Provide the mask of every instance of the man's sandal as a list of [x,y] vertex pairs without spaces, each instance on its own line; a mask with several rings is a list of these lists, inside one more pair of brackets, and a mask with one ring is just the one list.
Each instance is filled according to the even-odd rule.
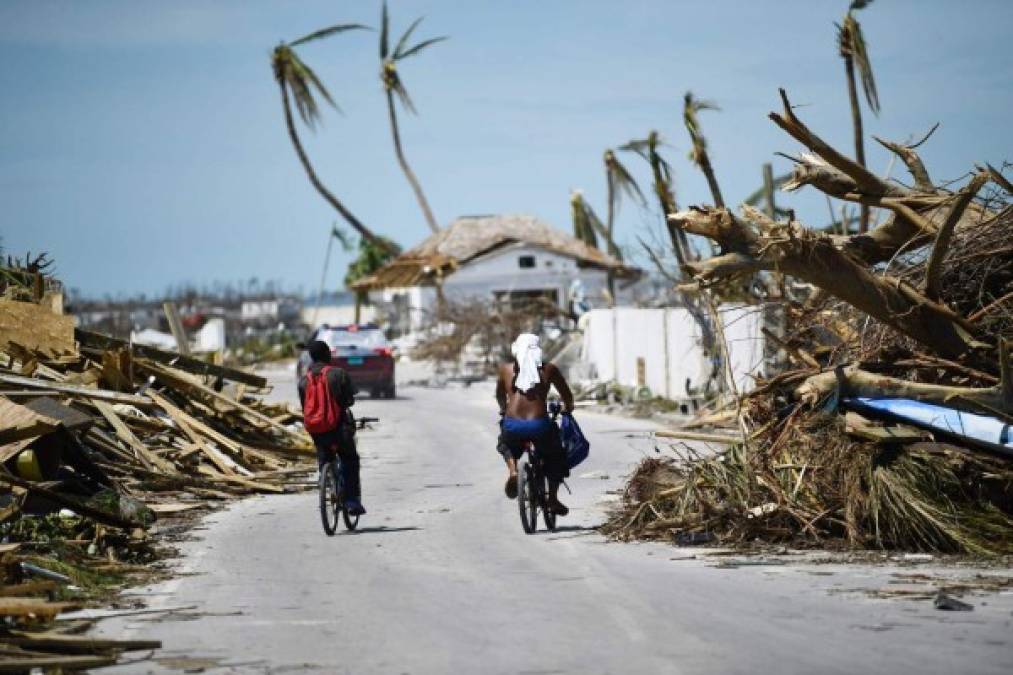
[[518,476],[514,475],[509,477],[505,485],[505,490],[506,496],[510,499],[515,499],[518,494]]

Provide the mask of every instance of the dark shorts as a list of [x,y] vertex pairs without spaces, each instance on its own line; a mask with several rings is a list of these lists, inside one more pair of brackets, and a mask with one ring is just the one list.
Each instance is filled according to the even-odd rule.
[[497,451],[503,456],[504,460],[519,459],[523,453],[523,446],[526,441],[532,441],[543,460],[546,475],[550,480],[559,481],[567,477],[569,473],[565,452],[560,441],[559,428],[548,416],[531,420],[523,420],[505,416],[500,423],[501,431],[497,445]]

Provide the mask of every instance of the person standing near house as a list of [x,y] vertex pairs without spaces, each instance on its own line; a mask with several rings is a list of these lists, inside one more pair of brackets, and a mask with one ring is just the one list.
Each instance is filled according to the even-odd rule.
[[543,363],[538,335],[521,334],[512,345],[513,362],[504,364],[500,367],[496,391],[501,417],[501,431],[496,449],[504,458],[509,472],[505,488],[507,498],[517,498],[518,484],[517,462],[523,451],[525,441],[532,441],[544,460],[544,466],[550,489],[549,506],[557,515],[565,516],[569,509],[558,500],[558,486],[569,474],[567,458],[561,442],[559,428],[549,416],[547,402],[550,390],[554,387],[562,399],[565,413],[570,415],[574,408],[573,395],[563,375],[555,365],[549,362]]
[[298,391],[307,430],[313,439],[321,472],[337,453],[340,458],[345,483],[346,507],[350,515],[355,516],[367,513],[361,502],[360,461],[355,442],[355,422],[350,410],[355,402],[355,389],[346,371],[331,365],[331,349],[326,342],[315,340],[307,348],[312,362],[298,382]]

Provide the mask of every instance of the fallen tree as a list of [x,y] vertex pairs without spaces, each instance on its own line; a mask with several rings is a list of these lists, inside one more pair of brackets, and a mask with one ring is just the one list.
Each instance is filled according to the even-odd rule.
[[784,297],[769,283],[767,301],[780,304],[791,330],[767,336],[786,354],[790,367],[770,375],[736,402],[735,435],[725,450],[709,455],[683,445],[676,460],[647,460],[632,477],[621,504],[604,529],[616,537],[682,540],[701,532],[727,543],[786,542],[991,554],[1013,553],[1013,470],[1002,434],[984,443],[959,426],[940,430],[916,421],[905,423],[859,402],[884,398],[939,406],[953,414],[972,413],[994,419],[998,427],[1013,420],[1013,365],[1008,354],[1013,332],[1013,185],[994,167],[977,168],[955,193],[934,185],[914,145],[879,141],[905,163],[914,181],[911,188],[881,179],[822,140],[796,116],[782,89],[783,110],[769,118],[806,148],[784,189],[814,188],[831,197],[888,211],[887,219],[864,234],[834,235],[803,224],[793,215],[778,221],[746,205],[736,214],[722,207],[696,207],[668,215],[670,224],[686,233],[706,237],[721,249],[713,258],[688,262],[685,268],[699,287],[720,289],[732,280],[783,274],[817,289],[807,300]]

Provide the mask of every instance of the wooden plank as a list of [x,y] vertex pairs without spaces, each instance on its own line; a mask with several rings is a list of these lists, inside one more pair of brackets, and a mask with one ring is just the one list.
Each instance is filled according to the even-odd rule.
[[213,452],[204,439],[194,429],[194,424],[196,420],[174,405],[165,397],[154,392],[149,392],[153,399],[169,416],[200,450],[206,456],[226,475],[234,475],[234,471],[223,459],[219,452]]
[[59,355],[75,351],[74,336],[74,317],[54,313],[50,307],[27,302],[21,302],[0,298],[0,349],[5,348],[11,343],[19,345],[31,351],[51,355]]
[[223,481],[261,492],[265,492],[278,494],[282,494],[286,492],[284,488],[236,476],[230,476],[219,473],[208,467],[203,465],[197,468],[200,473],[218,481]]
[[212,364],[198,359],[144,345],[130,344],[123,340],[81,329],[75,329],[74,336],[81,345],[98,350],[123,349],[130,349],[133,355],[164,364],[171,364],[173,368],[196,374],[217,377],[237,382],[241,382],[257,388],[267,387],[266,378],[245,371]]
[[59,425],[59,421],[2,397],[0,397],[0,463],[5,462],[17,454],[36,438],[54,431]]
[[60,669],[67,672],[98,668],[114,665],[117,660],[117,656],[107,655],[56,655],[27,652],[23,655],[5,655],[0,658],[0,673],[22,673],[32,671],[36,669]]
[[41,580],[22,583],[14,585],[0,586],[0,597],[9,597],[16,596],[27,597],[52,592],[60,586],[54,581],[48,580]]
[[113,639],[85,636],[68,635],[50,631],[42,632],[34,632],[18,630],[13,630],[9,632],[12,638],[4,638],[5,642],[22,646],[31,649],[51,650],[81,652],[89,652],[112,649],[126,651],[148,650],[161,648],[162,644],[160,640],[133,640]]
[[134,451],[135,455],[147,469],[157,467],[170,474],[175,473],[175,469],[170,463],[151,452],[134,434],[126,425],[110,405],[101,401],[95,401],[94,405],[102,415],[112,426],[118,438]]
[[172,334],[177,344],[177,351],[182,355],[189,356],[190,352],[189,343],[176,304],[170,301],[163,302],[163,309]]
[[200,502],[196,503],[178,503],[156,504],[147,504],[148,508],[156,514],[165,515],[180,513],[200,509],[205,509],[210,507],[205,503]]
[[25,403],[24,407],[58,422],[65,428],[71,431],[78,431],[86,429],[94,423],[94,417],[70,406],[65,405],[50,397],[43,397]]
[[65,602],[52,602],[42,598],[24,597],[2,597],[0,601],[0,616],[29,617],[51,618],[64,611],[79,607],[73,603]]
[[148,407],[152,405],[150,399],[144,397],[101,389],[61,383],[4,373],[0,373],[0,383],[36,389],[44,389],[51,393],[55,392],[115,403],[123,403],[143,407]]
[[715,434],[676,430],[659,430],[654,432],[655,437],[698,441],[731,444],[742,442],[742,437],[723,434]]
[[266,415],[219,392],[207,386],[187,380],[169,369],[156,363],[141,360],[135,364],[143,369],[154,374],[165,383],[178,388],[194,390],[235,409],[269,427],[298,440],[301,444],[305,444],[309,439],[303,433],[294,431],[279,424]]

